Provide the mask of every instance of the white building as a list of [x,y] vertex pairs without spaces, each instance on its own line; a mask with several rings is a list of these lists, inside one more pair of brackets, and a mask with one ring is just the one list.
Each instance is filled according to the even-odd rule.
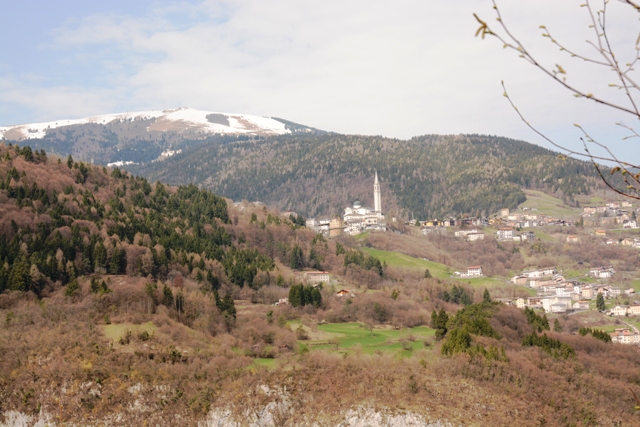
[[454,236],[457,237],[465,237],[469,235],[469,234],[473,234],[478,233],[478,230],[474,228],[474,229],[465,230],[461,230],[455,231]]
[[601,267],[591,268],[589,272],[589,275],[595,278],[602,278],[600,279],[608,278],[612,278],[615,272],[615,271],[612,266],[605,266]]
[[330,283],[330,277],[329,272],[325,271],[312,271],[308,272],[305,272],[303,276],[305,281],[309,284],[322,283]]
[[633,332],[626,328],[622,328],[620,329],[616,329],[615,332],[610,333],[611,338],[613,343],[630,344],[640,344],[640,334]]
[[588,310],[589,308],[589,301],[581,300],[582,301],[578,301],[574,302],[573,307],[574,310]]
[[564,312],[571,309],[573,305],[572,297],[560,296],[553,296],[541,298],[542,305],[546,313],[557,313]]
[[457,272],[459,271],[454,272],[454,276],[457,277],[463,278],[482,277],[483,275],[482,267],[480,266],[472,266],[468,268],[466,272]]
[[631,305],[633,306],[628,307],[627,312],[629,315],[634,316],[640,315],[640,305]]
[[312,218],[307,220],[306,221],[306,227],[311,230],[317,233],[320,233],[324,235],[328,236],[330,231],[330,225],[331,219],[318,219]]
[[525,271],[521,273],[521,275],[530,279],[546,277],[547,276],[551,276],[556,275],[557,271],[556,267],[547,267],[541,269]]
[[381,209],[381,196],[379,180],[376,171],[374,181],[374,209],[363,206],[357,200],[352,207],[347,207],[344,212],[343,218],[345,225],[345,233],[353,235],[361,233],[365,231],[386,231],[386,226],[385,217]]
[[627,314],[628,307],[624,306],[617,306],[611,309],[611,314],[614,316],[626,316]]
[[470,242],[480,240],[484,240],[485,234],[483,233],[471,233],[466,235],[466,240]]
[[513,228],[507,227],[505,228],[500,228],[497,232],[497,234],[498,240],[505,241],[509,241],[513,240],[513,232],[514,232]]

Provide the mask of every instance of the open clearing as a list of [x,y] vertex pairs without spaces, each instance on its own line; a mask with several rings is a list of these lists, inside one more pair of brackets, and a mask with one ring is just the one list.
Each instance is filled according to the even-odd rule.
[[533,213],[539,213],[555,217],[559,217],[564,219],[577,218],[580,213],[579,209],[568,206],[561,200],[539,191],[526,189],[524,191],[527,197],[526,201],[519,205],[519,208],[528,207],[538,209]]
[[135,336],[145,331],[150,335],[154,334],[157,328],[151,321],[146,323],[137,325],[132,323],[126,323],[102,325],[99,325],[107,339],[117,342],[126,335],[129,330],[133,336]]
[[[323,334],[324,339],[313,339],[298,342],[302,347],[306,347],[310,350],[322,349],[328,351],[347,352],[347,353],[360,351],[366,354],[370,354],[379,351],[396,353],[403,356],[410,356],[414,350],[422,349],[429,346],[435,333],[433,329],[423,326],[398,330],[390,328],[375,328],[371,331],[364,325],[360,323],[342,323],[338,324],[325,324],[317,326],[318,331]],[[425,339],[429,343],[425,347]]]
[[451,274],[449,271],[450,269],[446,265],[413,257],[397,252],[388,251],[364,247],[360,249],[367,254],[376,257],[382,262],[386,262],[388,266],[395,267],[417,269],[429,269],[433,277],[442,278],[449,278]]
[[491,277],[469,278],[459,279],[451,276],[453,272],[451,268],[443,264],[414,257],[397,252],[387,251],[365,247],[360,249],[366,254],[376,257],[382,262],[386,262],[388,266],[398,268],[419,269],[423,271],[428,269],[433,278],[445,280],[457,281],[470,284],[471,286],[492,288],[503,287],[507,285],[506,280]]

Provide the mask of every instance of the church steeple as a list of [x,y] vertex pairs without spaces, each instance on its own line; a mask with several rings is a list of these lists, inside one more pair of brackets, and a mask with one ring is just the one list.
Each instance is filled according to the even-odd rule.
[[381,197],[380,188],[377,171],[375,171],[374,188],[374,210],[377,212],[382,212],[381,205]]

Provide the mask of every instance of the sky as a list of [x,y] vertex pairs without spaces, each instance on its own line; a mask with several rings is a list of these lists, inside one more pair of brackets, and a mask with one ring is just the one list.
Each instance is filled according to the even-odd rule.
[[[490,0],[457,0],[453,2],[430,0],[326,0],[319,2],[292,0],[152,0],[87,2],[83,0],[0,0],[2,22],[0,42],[0,126],[85,117],[100,114],[187,107],[213,111],[277,117],[334,132],[408,138],[417,135],[475,133],[512,137],[553,148],[526,126],[503,95],[502,80],[516,106],[530,124],[558,143],[582,152],[581,131],[573,124],[580,124],[592,138],[609,146],[617,156],[640,164],[640,151],[637,139],[621,140],[630,132],[615,124],[620,121],[632,127],[638,118],[573,96],[496,39],[473,37],[479,25],[472,13],[476,13],[494,28],[500,28]],[[581,1],[538,0],[534,2],[498,0],[503,21],[543,65],[554,68],[561,63],[569,83],[620,104],[629,105],[621,91],[606,86],[616,80],[609,69],[569,57],[542,36],[542,23],[548,27],[554,38],[580,54],[598,55],[586,41],[594,38],[588,14]],[[607,13],[611,40],[623,61],[633,60],[639,29],[639,14],[618,2],[610,2]]]

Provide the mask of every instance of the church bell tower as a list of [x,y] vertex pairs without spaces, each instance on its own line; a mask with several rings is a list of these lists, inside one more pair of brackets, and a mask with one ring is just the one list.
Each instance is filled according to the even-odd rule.
[[381,195],[379,182],[378,178],[377,171],[375,172],[374,189],[374,209],[375,211],[380,213],[382,212],[381,205]]

